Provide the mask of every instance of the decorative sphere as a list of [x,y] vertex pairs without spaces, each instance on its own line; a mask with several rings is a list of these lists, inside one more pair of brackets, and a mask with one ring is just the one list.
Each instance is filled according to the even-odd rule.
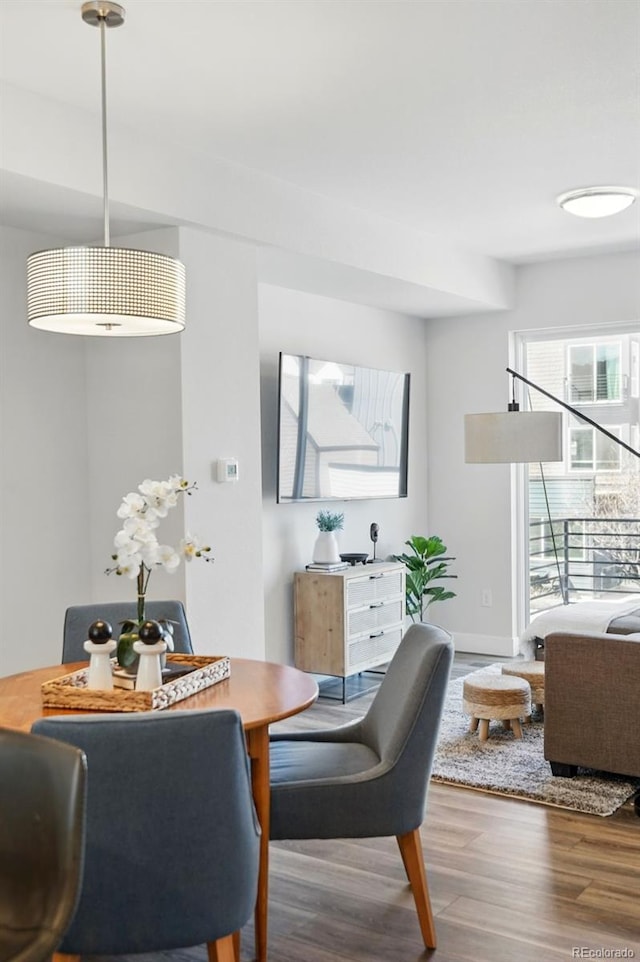
[[163,638],[163,627],[156,621],[150,620],[143,623],[138,632],[139,639],[146,644],[154,644]]
[[112,628],[110,624],[103,620],[97,620],[89,626],[88,633],[88,637],[93,643],[102,644],[108,642],[112,636]]

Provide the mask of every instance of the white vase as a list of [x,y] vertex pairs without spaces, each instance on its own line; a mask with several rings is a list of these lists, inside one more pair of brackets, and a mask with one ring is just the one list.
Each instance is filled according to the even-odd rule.
[[336,537],[333,531],[320,531],[315,542],[313,554],[313,563],[339,563],[340,559]]

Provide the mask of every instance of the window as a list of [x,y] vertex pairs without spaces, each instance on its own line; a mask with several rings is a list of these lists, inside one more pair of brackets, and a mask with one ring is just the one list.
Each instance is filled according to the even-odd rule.
[[[621,471],[621,447],[611,439],[590,427],[570,427],[570,470],[575,471],[601,472],[606,471]],[[620,427],[606,427],[613,435],[620,436]]]
[[630,389],[630,393],[632,397],[636,398],[640,396],[640,343],[636,340],[632,340],[630,345],[631,349],[631,356]]
[[[521,589],[526,602],[518,616],[518,624],[526,623],[535,613],[553,608],[568,600],[579,601],[605,591],[639,590],[640,583],[620,584],[618,575],[610,574],[611,540],[632,552],[636,551],[638,534],[630,535],[628,525],[639,516],[637,491],[640,484],[640,459],[630,456],[619,444],[581,418],[564,412],[564,461],[528,466],[527,503],[523,503],[519,521],[529,523],[528,538],[525,524],[518,530]],[[528,332],[516,337],[516,359],[521,346],[524,374],[554,397],[567,401],[615,437],[640,451],[640,328],[623,325],[575,329],[575,338],[550,331]],[[536,410],[556,410],[553,400],[531,390],[530,406]],[[556,533],[557,561],[551,541],[551,525]]]
[[621,350],[619,341],[596,344],[569,345],[569,394],[571,403],[596,403],[621,401]]

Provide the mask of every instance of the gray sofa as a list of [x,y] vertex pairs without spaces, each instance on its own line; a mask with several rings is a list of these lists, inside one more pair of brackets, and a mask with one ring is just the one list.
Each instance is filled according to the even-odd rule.
[[558,632],[547,635],[545,641],[545,700],[544,753],[555,775],[570,776],[575,774],[578,766],[640,778],[640,635],[571,633]]

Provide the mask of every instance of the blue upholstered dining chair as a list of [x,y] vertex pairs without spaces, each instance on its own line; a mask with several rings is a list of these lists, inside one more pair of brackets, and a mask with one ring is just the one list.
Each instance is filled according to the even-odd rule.
[[[136,619],[136,601],[131,602],[114,602],[72,606],[67,609],[64,622],[62,663],[89,660],[83,647],[89,626],[98,619],[106,620],[113,627],[114,637],[118,636],[120,623],[128,619]],[[173,629],[174,651],[181,653],[192,654],[193,649],[184,607],[181,601],[173,600],[146,601],[145,610],[147,618],[157,620],[164,618],[174,622]]]
[[76,908],[81,885],[84,843],[86,783],[86,762],[83,753],[76,748],[24,732],[0,729],[0,958],[5,962],[39,962],[51,956],[59,944]]
[[395,835],[414,897],[424,943],[429,949],[436,946],[435,928],[428,890],[419,830],[424,818],[427,791],[453,655],[451,636],[440,627],[418,623],[407,630],[366,715],[358,721],[333,729],[271,735],[271,839],[308,839],[374,837]]
[[57,952],[72,956],[140,953],[182,948],[207,943],[210,962],[234,962],[234,937],[250,917],[256,902],[260,834],[252,798],[248,758],[240,716],[235,710],[154,712],[46,717],[34,723],[32,731],[76,745],[83,750],[89,763],[84,878],[77,912]]

